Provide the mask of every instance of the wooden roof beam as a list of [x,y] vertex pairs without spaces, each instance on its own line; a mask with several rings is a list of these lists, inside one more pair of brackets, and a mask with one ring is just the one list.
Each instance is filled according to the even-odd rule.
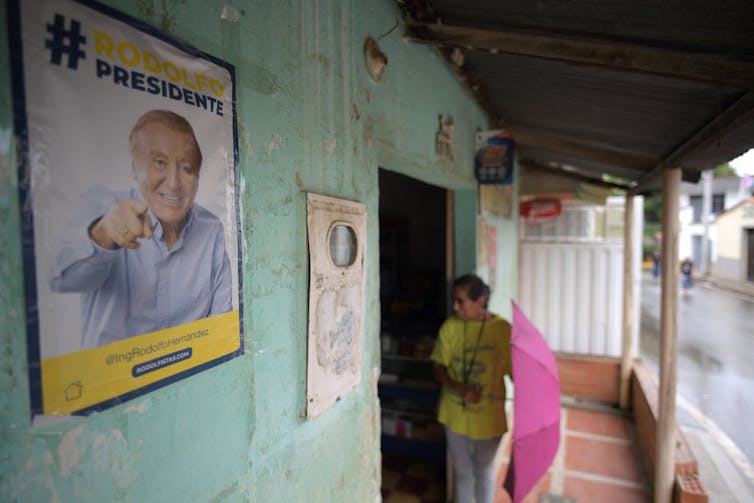
[[600,178],[595,178],[581,173],[553,167],[531,160],[521,160],[520,165],[528,170],[536,171],[568,178],[580,182],[587,183],[593,185],[612,189],[629,190],[630,187],[622,184],[608,182]]
[[[638,193],[646,192],[651,184],[662,174],[665,169],[682,166],[684,161],[696,151],[721,138],[736,127],[740,122],[751,117],[754,112],[754,92],[747,92],[734,103],[699,130],[660,162],[650,171],[639,178],[633,192]],[[689,174],[684,172],[683,177],[684,181],[689,181]],[[694,182],[698,181],[699,176],[695,176]]]
[[487,30],[440,24],[413,22],[406,25],[406,37],[411,41],[445,47],[453,47],[542,58],[580,64],[588,64],[623,70],[642,72],[727,85],[744,89],[754,89],[754,63],[717,56],[600,40],[587,40],[499,30]]
[[553,153],[581,159],[585,161],[590,161],[632,171],[648,172],[654,169],[656,165],[656,159],[649,158],[614,150],[605,147],[585,144],[575,140],[552,135],[531,132],[513,127],[508,129],[517,144],[527,147],[545,150]]

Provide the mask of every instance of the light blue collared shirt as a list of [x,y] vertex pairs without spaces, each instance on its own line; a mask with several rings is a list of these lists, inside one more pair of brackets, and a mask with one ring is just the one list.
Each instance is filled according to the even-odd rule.
[[189,211],[188,220],[178,240],[170,251],[162,237],[162,226],[149,209],[149,215],[155,225],[152,239],[139,239],[140,248],[133,250],[125,248],[110,250],[100,247],[88,237],[88,227],[119,202],[129,198],[144,201],[138,190],[116,193],[96,185],[83,195],[85,207],[81,222],[85,224],[84,234],[60,245],[51,273],[50,287],[53,292],[81,292],[82,349],[97,347],[122,339],[186,323],[231,310],[231,271],[225,244],[222,222],[211,212],[195,203]]

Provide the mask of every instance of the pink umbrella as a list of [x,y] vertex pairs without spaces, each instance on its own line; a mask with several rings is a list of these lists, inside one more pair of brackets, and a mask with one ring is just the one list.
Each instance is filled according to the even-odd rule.
[[513,301],[513,320],[511,340],[512,364],[515,389],[514,399],[513,444],[510,462],[504,486],[512,498],[514,503],[521,501],[547,471],[558,450],[560,435],[560,387],[557,366],[553,355],[543,337]]

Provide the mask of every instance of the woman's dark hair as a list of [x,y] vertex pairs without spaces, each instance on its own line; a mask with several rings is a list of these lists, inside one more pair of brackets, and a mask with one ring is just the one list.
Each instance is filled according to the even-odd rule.
[[[464,289],[467,295],[471,300],[475,301],[480,297],[484,297],[488,302],[490,295],[490,287],[480,278],[473,274],[466,274],[455,279],[452,285],[453,288],[459,287]],[[485,309],[487,306],[487,302],[485,302]]]

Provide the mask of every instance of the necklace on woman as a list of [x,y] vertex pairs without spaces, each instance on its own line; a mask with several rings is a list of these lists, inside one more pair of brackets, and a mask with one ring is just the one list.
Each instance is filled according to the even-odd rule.
[[477,336],[470,363],[467,369],[466,363],[466,349],[467,321],[464,320],[463,352],[462,369],[463,385],[468,385],[468,381],[472,370],[474,366],[481,338],[486,322],[487,317],[485,313],[479,330]]

